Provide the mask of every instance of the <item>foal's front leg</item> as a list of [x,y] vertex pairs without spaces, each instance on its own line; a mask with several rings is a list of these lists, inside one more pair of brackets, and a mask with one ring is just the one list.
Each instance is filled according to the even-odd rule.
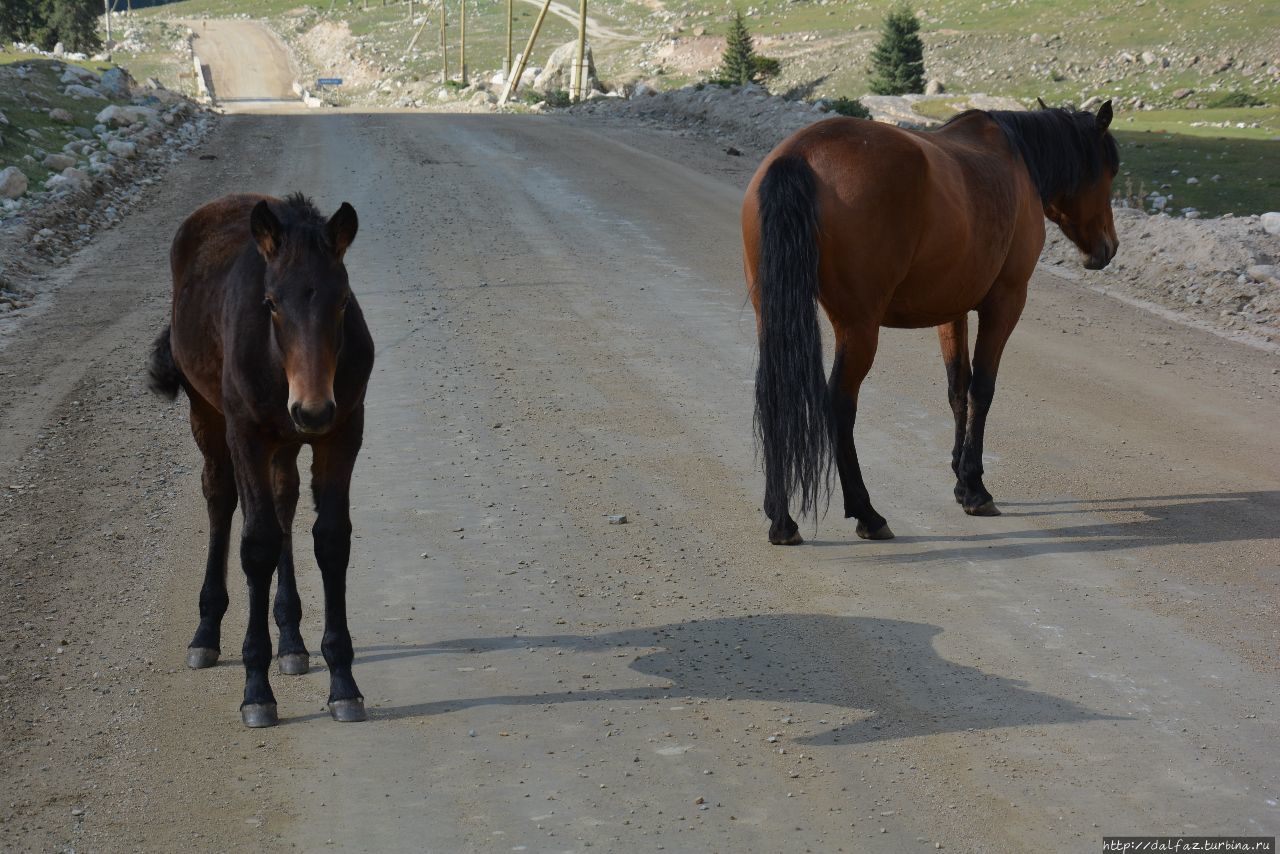
[[301,445],[284,445],[277,450],[272,461],[272,482],[275,510],[282,533],[282,546],[279,555],[274,615],[279,632],[277,661],[281,673],[288,675],[306,674],[309,669],[309,655],[300,631],[301,604],[297,589],[292,548],[292,531],[299,491],[299,480],[296,462]]
[[362,721],[367,717],[362,696],[351,672],[354,653],[346,615],[346,575],[349,562],[352,527],[349,512],[349,490],[352,473],[362,440],[364,414],[362,406],[332,433],[313,445],[312,485],[317,513],[313,534],[316,559],[322,575],[325,597],[325,627],[322,642],[322,652],[330,671],[331,690],[328,703],[332,717],[339,722]]
[[281,552],[283,536],[273,504],[271,470],[271,461],[275,448],[265,447],[261,437],[234,424],[229,432],[229,442],[235,463],[235,474],[244,519],[241,543],[241,562],[249,587],[249,619],[242,654],[246,672],[244,699],[241,708],[243,722],[250,727],[274,726],[278,721],[276,699],[271,688],[268,675],[272,652],[268,621],[271,578]]

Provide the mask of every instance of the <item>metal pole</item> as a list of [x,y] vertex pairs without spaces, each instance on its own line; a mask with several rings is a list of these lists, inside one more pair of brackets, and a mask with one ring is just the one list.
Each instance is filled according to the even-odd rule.
[[104,0],[106,34],[106,48],[110,49],[112,40],[111,35],[111,17],[110,0]]
[[439,39],[442,61],[441,80],[442,86],[448,82],[448,68],[446,30],[446,13],[445,0],[441,0],[439,23]]
[[579,0],[579,25],[576,56],[576,61],[571,78],[571,99],[578,102],[584,97],[586,70],[583,66],[584,62],[586,35],[587,0]]
[[507,81],[499,101],[500,105],[507,103],[511,96],[515,94],[525,67],[547,13],[553,0],[545,0],[543,4],[523,53],[520,54],[510,77]]
[[460,62],[461,82],[464,86],[468,84],[468,72],[466,60],[466,0],[460,0]]

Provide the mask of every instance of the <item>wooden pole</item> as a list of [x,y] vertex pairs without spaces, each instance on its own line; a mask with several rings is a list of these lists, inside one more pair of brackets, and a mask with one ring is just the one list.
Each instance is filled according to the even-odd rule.
[[507,9],[506,52],[504,64],[504,78],[509,78],[512,67],[512,42],[513,20],[513,4],[514,0],[507,0],[506,7]]
[[448,68],[446,30],[446,11],[445,0],[441,0],[439,23],[439,39],[442,61],[441,80],[442,86],[448,82]]
[[584,95],[586,71],[583,66],[585,53],[586,31],[587,0],[579,0],[579,25],[575,64],[571,76],[571,98],[575,101],[581,101]]
[[110,49],[112,41],[111,32],[111,17],[110,0],[104,0],[106,35],[106,49]]
[[525,67],[547,13],[553,0],[545,0],[543,4],[523,53],[519,55],[516,65],[506,83],[499,101],[500,105],[507,103],[511,96],[515,94]]
[[466,0],[460,0],[460,65],[461,81],[464,86],[468,84],[468,72],[466,58]]
[[428,23],[430,22],[429,15],[424,15],[424,20],[415,33],[406,49],[406,53],[412,52],[418,40]]

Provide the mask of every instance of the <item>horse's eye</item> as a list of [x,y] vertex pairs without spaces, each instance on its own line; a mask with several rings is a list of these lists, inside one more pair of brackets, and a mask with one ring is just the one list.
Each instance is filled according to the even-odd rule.
[[344,311],[348,308],[350,301],[350,296],[346,296],[341,302],[338,307],[340,312]]
[[277,310],[277,305],[273,298],[268,296],[264,298],[263,304],[274,314]]

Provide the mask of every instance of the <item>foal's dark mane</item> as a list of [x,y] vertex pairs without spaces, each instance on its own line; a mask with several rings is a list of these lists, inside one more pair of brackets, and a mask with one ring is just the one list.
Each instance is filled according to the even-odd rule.
[[286,231],[287,236],[284,242],[284,251],[290,259],[300,259],[311,253],[322,253],[328,245],[328,235],[325,227],[328,220],[315,205],[311,198],[300,192],[293,192],[284,198],[285,205],[279,218]]
[[285,197],[285,202],[291,215],[290,224],[323,225],[328,221],[315,205],[311,198],[300,192],[294,192]]
[[1048,203],[1064,195],[1070,195],[1098,179],[1105,167],[1115,174],[1119,166],[1119,157],[1115,139],[1108,133],[1099,134],[1095,115],[1086,111],[1076,112],[1059,107],[1034,111],[992,111],[970,110],[953,117],[946,125],[979,113],[985,113],[1001,128],[1011,147],[1023,160],[1043,202]]

